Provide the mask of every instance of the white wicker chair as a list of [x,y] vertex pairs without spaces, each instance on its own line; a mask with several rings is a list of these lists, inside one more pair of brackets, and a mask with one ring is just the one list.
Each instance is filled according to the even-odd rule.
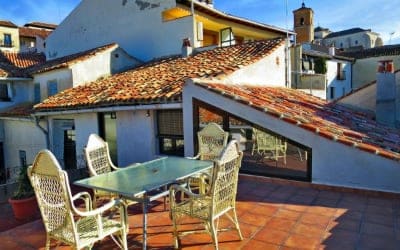
[[223,130],[218,124],[214,123],[208,123],[202,130],[197,133],[198,141],[198,154],[194,158],[202,160],[214,160],[218,158],[223,150],[227,144],[229,133]]
[[[106,173],[117,170],[119,169],[112,162],[109,151],[108,143],[104,141],[101,137],[96,134],[90,134],[87,145],[84,150],[86,162],[88,167],[90,176],[95,176],[101,174]],[[119,195],[115,194],[101,190],[93,189],[93,195],[94,193],[93,200],[94,206],[96,206],[98,200],[105,199],[117,198]]]
[[[52,153],[48,150],[41,150],[35,158],[33,165],[28,168],[28,175],[34,189],[46,231],[46,249],[50,249],[50,243],[51,239],[59,241],[71,246],[75,249],[90,248],[98,241],[109,235],[123,249],[127,249],[126,226],[126,216],[125,209],[119,200],[112,200],[103,206],[93,210],[90,194],[86,192],[80,192],[72,197],[67,173],[62,170],[58,162]],[[103,216],[103,213],[112,210],[114,213],[119,206],[119,219],[112,219],[108,216]],[[84,200],[86,206],[84,211],[75,207],[74,202],[78,200]]]
[[[202,160],[210,160],[212,161],[218,159],[221,153],[226,146],[228,141],[229,133],[223,130],[218,124],[214,123],[208,123],[202,130],[197,133],[198,143],[198,154],[192,158]],[[197,175],[192,177],[188,179],[188,185],[192,191],[197,190],[200,192],[205,193],[206,183],[200,181],[201,176]],[[213,171],[209,171],[202,177],[207,179],[207,175],[211,175]]]
[[218,220],[222,215],[226,215],[234,225],[238,233],[241,241],[243,239],[237,218],[235,207],[239,169],[241,165],[243,154],[239,149],[238,141],[232,140],[224,150],[219,158],[215,163],[215,168],[210,189],[204,194],[196,194],[178,185],[174,185],[170,187],[170,214],[173,224],[174,247],[179,249],[179,241],[178,236],[199,231],[182,232],[178,233],[178,219],[183,216],[189,216],[201,220],[205,227],[205,231],[211,234],[215,248],[218,249],[217,231],[222,231],[218,229]]
[[253,128],[253,133],[254,141],[252,152],[253,156],[255,152],[265,158],[270,158],[276,160],[277,162],[279,158],[283,158],[284,164],[286,164],[286,160],[287,142],[284,140],[274,135],[266,133],[260,130]]

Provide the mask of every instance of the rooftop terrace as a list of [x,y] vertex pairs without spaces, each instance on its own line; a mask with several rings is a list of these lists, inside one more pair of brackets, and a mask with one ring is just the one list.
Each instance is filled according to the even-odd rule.
[[[395,194],[344,189],[290,181],[260,177],[253,177],[240,175],[237,200],[237,211],[244,240],[240,242],[235,231],[230,231],[219,234],[220,249],[361,249],[398,249],[400,244],[400,196]],[[45,231],[41,220],[37,219],[22,225],[13,219],[7,204],[1,204],[0,225],[18,226],[0,233],[1,249],[44,249],[45,239]],[[161,200],[153,204],[149,213],[148,242],[149,249],[172,249],[172,224]],[[129,222],[130,228],[128,238],[129,249],[141,249],[141,230],[142,217],[140,206],[133,205],[129,209]],[[197,234],[182,238],[182,249],[212,249],[211,237],[206,234]],[[118,249],[109,237],[96,245],[94,249]],[[189,228],[195,227],[194,221],[187,221]],[[71,249],[63,246],[56,249]],[[220,225],[224,225],[224,221],[220,221]]]

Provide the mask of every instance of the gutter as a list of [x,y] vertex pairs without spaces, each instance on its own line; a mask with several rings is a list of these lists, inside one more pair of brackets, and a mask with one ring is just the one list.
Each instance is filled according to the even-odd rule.
[[46,138],[46,148],[49,149],[50,147],[49,129],[49,123],[47,117],[46,120],[47,127],[46,129],[41,126],[40,123],[40,117],[35,115],[31,115],[35,122],[35,124],[44,134]]
[[126,106],[122,107],[118,106],[101,108],[82,109],[76,110],[71,110],[51,111],[47,112],[41,111],[35,112],[34,116],[44,116],[59,115],[78,114],[91,113],[110,112],[125,111],[146,110],[168,109],[179,109],[183,107],[182,103],[174,103],[172,104],[156,104],[150,105],[130,106]]
[[27,78],[11,77],[0,77],[0,80],[16,81],[30,81],[34,79],[32,78]]

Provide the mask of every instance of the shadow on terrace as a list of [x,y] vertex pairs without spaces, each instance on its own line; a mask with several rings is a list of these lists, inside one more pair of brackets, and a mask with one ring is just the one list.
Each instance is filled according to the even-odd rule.
[[[394,249],[398,249],[400,242],[400,199],[396,195],[371,192],[367,193],[356,190],[342,190],[305,183],[260,177],[252,177],[241,174],[240,178],[236,205],[241,228],[244,239],[240,242],[235,230],[220,233],[218,237],[220,249]],[[7,230],[0,233],[1,249],[44,249],[45,241],[45,231],[41,220],[37,218],[31,222]],[[164,210],[163,198],[152,203],[148,223],[148,249],[172,249],[172,223],[169,217],[168,209]],[[140,205],[131,205],[129,209],[129,228],[128,243],[129,249],[141,249],[142,216]],[[183,249],[212,249],[211,238],[208,234],[196,234],[183,237],[181,241]],[[109,237],[95,245],[93,249],[118,249]],[[2,209],[1,224],[6,223],[12,216],[4,203]],[[185,229],[196,228],[196,221],[188,220]],[[71,249],[66,246],[56,247],[54,243],[52,249]],[[219,225],[226,225],[226,220],[221,220]]]

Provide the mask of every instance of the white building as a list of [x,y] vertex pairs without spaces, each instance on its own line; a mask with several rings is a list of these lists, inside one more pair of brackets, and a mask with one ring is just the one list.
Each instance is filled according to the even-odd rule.
[[[48,38],[46,42],[46,57],[52,59],[114,42],[118,44],[130,54],[144,61],[159,57],[180,54],[183,39],[189,38],[193,48],[209,46],[229,45],[246,41],[282,37],[286,37],[286,30],[276,27],[251,21],[224,13],[203,2],[174,0],[126,1],[118,2],[107,0],[83,0],[67,17]],[[290,36],[295,34],[291,31],[287,31]]]

